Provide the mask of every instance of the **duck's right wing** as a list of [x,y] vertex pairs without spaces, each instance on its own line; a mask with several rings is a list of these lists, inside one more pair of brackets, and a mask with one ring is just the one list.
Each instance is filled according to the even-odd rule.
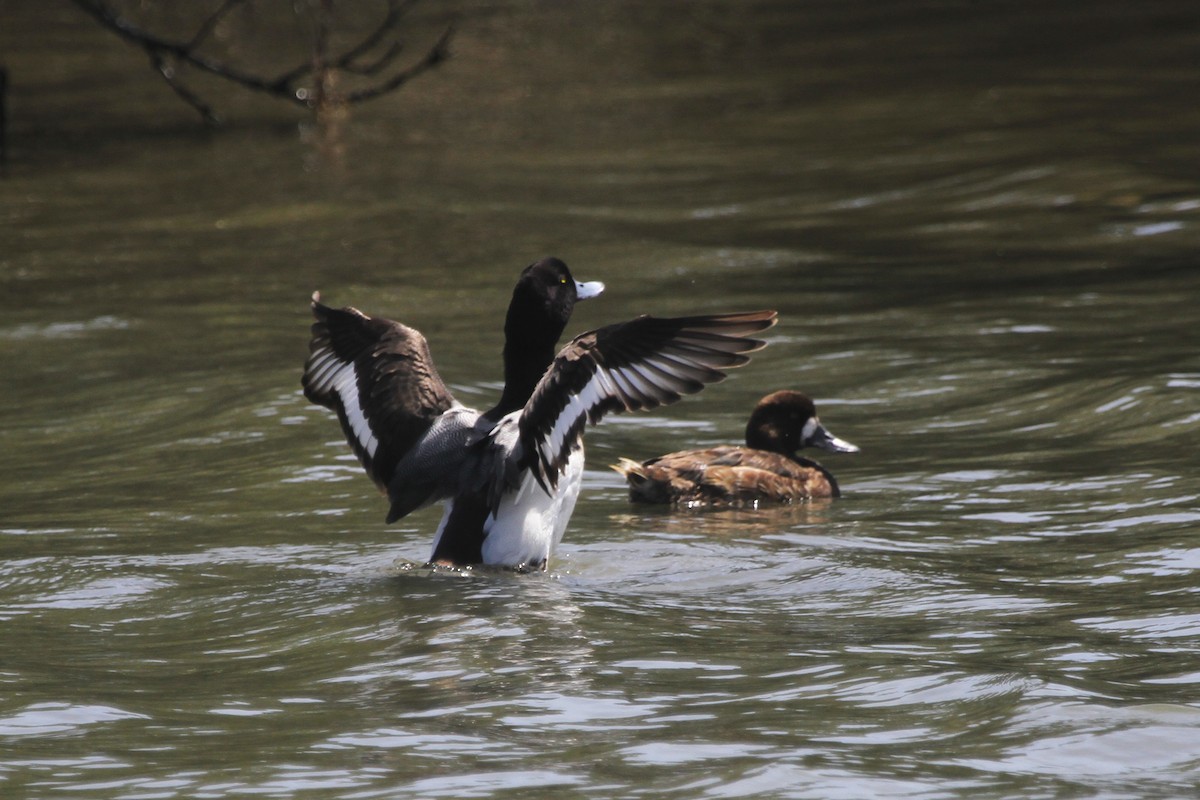
[[433,365],[426,340],[419,331],[390,320],[371,317],[351,307],[335,309],[319,303],[319,294],[313,293],[312,309],[315,320],[302,382],[305,396],[311,401],[335,411],[351,447],[369,475],[382,490],[388,488],[398,463],[424,437],[439,416],[457,404]]
[[726,377],[722,370],[747,364],[750,353],[763,348],[766,342],[748,337],[773,326],[777,318],[774,311],[753,312],[676,318],[642,317],[582,334],[561,350],[521,413],[519,457],[523,465],[531,468],[544,490],[554,487],[587,423],[597,423],[605,413],[650,409],[672,403]]

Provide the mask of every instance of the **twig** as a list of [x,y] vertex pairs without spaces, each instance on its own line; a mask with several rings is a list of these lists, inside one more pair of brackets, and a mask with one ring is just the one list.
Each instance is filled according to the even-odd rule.
[[398,41],[392,43],[388,50],[372,62],[362,65],[351,63],[342,64],[340,68],[344,71],[353,74],[367,76],[375,75],[388,66],[403,50],[403,44]]
[[333,98],[327,96],[333,73],[340,71],[362,76],[375,77],[391,66],[402,50],[400,42],[395,40],[382,55],[365,65],[358,62],[398,28],[401,18],[418,0],[387,0],[387,11],[374,29],[355,44],[336,56],[328,55],[330,0],[323,4],[311,59],[272,78],[251,73],[230,64],[201,55],[197,51],[211,36],[217,25],[237,7],[251,0],[224,0],[187,42],[173,41],[143,30],[120,16],[101,0],[71,0],[103,26],[146,52],[153,66],[178,96],[194,108],[208,124],[220,124],[215,110],[179,81],[178,68],[184,65],[231,81],[249,89],[265,93],[320,112],[330,102],[349,104],[370,100],[397,89],[419,75],[444,62],[449,57],[449,43],[455,31],[454,24],[448,26],[430,49],[414,64],[370,86]]
[[[414,3],[416,0],[408,0],[404,2],[397,0],[388,0],[388,10],[384,17],[372,32],[365,37],[361,42],[350,49],[339,58],[335,65],[339,68],[345,69],[351,66],[353,62],[376,46],[388,32],[397,26],[400,19]],[[392,44],[392,49],[400,49],[401,45],[397,42]]]
[[213,109],[188,88],[176,80],[174,67],[168,63],[165,57],[159,53],[154,52],[150,54],[151,61],[167,83],[178,96],[194,108],[208,125],[218,128],[222,122]]
[[187,45],[188,50],[193,50],[197,48],[209,37],[221,20],[225,16],[234,8],[247,0],[225,0],[222,4],[203,24]]
[[344,101],[348,103],[357,103],[373,99],[398,88],[412,79],[444,62],[449,56],[449,44],[455,32],[455,28],[453,24],[446,28],[430,50],[418,62],[379,85],[347,94]]
[[88,0],[71,0],[76,4],[93,16],[103,25],[124,38],[138,45],[151,54],[155,53],[169,55],[204,71],[224,77],[252,88],[268,91],[276,91],[277,87],[252,74],[243,72],[227,65],[198,56],[192,51],[188,45],[166,40],[141,30],[122,19],[102,4]]

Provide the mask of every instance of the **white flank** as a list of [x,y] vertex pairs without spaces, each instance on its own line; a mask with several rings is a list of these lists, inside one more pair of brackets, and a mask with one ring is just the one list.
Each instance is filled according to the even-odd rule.
[[433,558],[433,553],[436,553],[442,536],[449,519],[453,510],[454,504],[453,498],[443,502],[443,514],[435,533],[433,544],[430,554],[430,562]]
[[503,498],[495,516],[490,516],[485,524],[485,535],[482,550],[484,564],[505,566],[535,566],[544,564],[561,539],[579,496],[584,462],[583,450],[581,446],[571,452],[563,478],[552,496],[526,486],[534,481],[532,474],[526,474],[520,490]]

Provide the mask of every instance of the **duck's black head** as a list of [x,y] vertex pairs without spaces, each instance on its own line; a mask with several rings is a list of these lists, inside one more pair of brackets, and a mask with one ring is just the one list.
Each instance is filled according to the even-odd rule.
[[580,283],[573,278],[566,264],[557,258],[546,257],[523,269],[514,289],[505,324],[506,342],[528,345],[556,344],[570,318],[576,301],[598,296],[605,288],[600,282]]
[[496,418],[525,405],[537,383],[553,360],[557,343],[570,317],[576,302],[597,296],[605,289],[601,282],[580,282],[575,280],[564,262],[554,257],[546,257],[523,269],[515,287],[505,321],[505,389],[500,404],[487,413],[489,417]]
[[791,456],[804,447],[816,447],[833,452],[857,452],[859,448],[830,434],[819,421],[813,401],[804,393],[783,389],[761,399],[752,413],[746,429],[746,442],[749,447],[775,452]]

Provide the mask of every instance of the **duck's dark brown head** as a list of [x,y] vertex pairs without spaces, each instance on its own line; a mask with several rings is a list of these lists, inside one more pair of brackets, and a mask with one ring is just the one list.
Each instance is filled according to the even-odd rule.
[[746,442],[748,447],[792,456],[799,450],[810,446],[834,452],[857,452],[859,448],[830,434],[819,421],[813,401],[806,395],[798,391],[782,390],[768,395],[761,399],[752,413],[746,429]]

